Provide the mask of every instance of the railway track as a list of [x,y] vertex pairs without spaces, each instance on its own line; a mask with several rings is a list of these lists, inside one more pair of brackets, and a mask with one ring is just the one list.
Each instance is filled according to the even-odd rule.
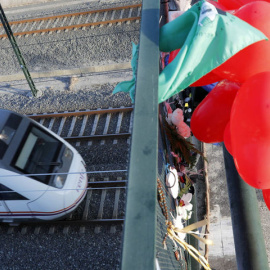
[[[18,232],[22,234],[32,233],[37,234],[41,232],[51,234],[62,232],[61,233],[68,234],[70,230],[76,229],[80,233],[85,233],[88,227],[94,227],[94,232],[99,233],[103,226],[110,226],[110,233],[115,233],[119,225],[121,231],[124,220],[125,203],[127,180],[127,170],[110,170],[106,171],[87,171],[88,179],[87,194],[84,200],[77,209],[64,220],[56,221],[32,222],[14,224],[12,226],[1,224],[1,229],[6,231],[7,235]],[[114,108],[66,112],[61,112],[27,115],[32,118],[64,138],[71,141],[75,141],[77,148],[81,145],[82,141],[88,141],[88,147],[94,139],[102,139],[103,143],[107,139],[113,138],[113,143],[115,144],[120,134],[121,136],[128,139],[130,136],[133,107],[123,107],[119,108]],[[107,134],[109,130],[114,133]]]
[[[89,179],[87,190],[87,194],[84,200],[76,210],[63,220],[55,221],[49,221],[27,222],[11,224],[1,224],[0,230],[5,230],[7,234],[17,233],[24,234],[35,234],[44,233],[51,234],[60,233],[67,234],[71,231],[75,230],[80,233],[85,233],[88,227],[94,228],[94,233],[99,233],[102,226],[110,226],[110,233],[115,233],[119,225],[121,231],[124,220],[124,204],[126,193],[127,180],[124,180],[120,177],[116,178],[119,180],[110,180],[107,176],[102,179],[104,180],[92,178]],[[110,174],[118,173],[120,171],[111,171]],[[126,173],[124,170],[122,173]]]
[[[48,17],[31,19],[15,21],[9,23],[13,32],[14,36],[23,37],[23,36],[27,37],[28,35],[49,33],[56,32],[80,29],[84,29],[87,27],[91,27],[116,24],[117,23],[129,23],[132,21],[139,22],[141,13],[141,4],[132,5],[96,10],[87,11],[61,15],[56,15]],[[0,38],[6,38],[7,36],[4,29],[0,23]]]
[[[101,140],[108,139],[113,139],[113,143],[116,144],[118,138],[129,138],[131,134],[132,122],[132,115],[133,107],[122,107],[118,108],[114,108],[91,110],[68,112],[59,112],[28,115],[28,116],[54,132],[58,135],[71,142],[87,141],[89,146],[95,138]],[[100,143],[104,144],[104,140]]]
[[[79,151],[86,163],[89,183],[85,199],[78,207],[72,215],[61,221],[34,223],[22,223],[17,226],[12,226],[0,223],[1,238],[4,243],[1,254],[12,254],[8,257],[0,257],[2,268],[7,269],[13,268],[20,269],[27,268],[50,269],[66,268],[73,269],[118,269],[120,261],[123,226],[125,215],[128,158],[133,108],[121,111],[95,110],[91,112],[71,111],[81,108],[91,108],[86,104],[95,104],[96,108],[106,108],[130,103],[129,99],[121,95],[111,96],[111,92],[118,76],[129,77],[128,71],[124,75],[112,74],[108,71],[101,79],[91,76],[89,85],[84,83],[87,78],[83,78],[78,87],[83,86],[80,90],[61,91],[67,84],[66,78],[57,78],[57,84],[46,81],[42,82],[40,89],[44,89],[44,96],[38,100],[30,100],[21,95],[16,95],[16,101],[11,98],[10,109],[22,112],[29,111],[22,108],[33,106],[32,111],[52,112],[62,110],[67,112],[33,115],[29,116],[67,140]],[[59,70],[129,62],[131,57],[131,41],[137,43],[139,39],[139,24],[141,12],[140,7],[132,7],[132,9],[112,10],[97,13],[83,14],[73,17],[69,15],[65,18],[51,18],[41,21],[20,23],[18,17],[13,19],[19,22],[10,21],[12,29],[16,37],[22,37],[18,43],[29,66],[29,71]],[[13,60],[13,52],[6,38],[1,46],[3,74],[12,74],[18,72],[17,65]],[[96,1],[96,9],[102,9],[105,1]],[[53,12],[49,11],[47,16],[63,13],[63,9]],[[41,30],[39,35],[30,31]],[[88,5],[92,5],[92,1],[88,1]],[[116,22],[115,19],[125,19]],[[82,10],[78,4],[78,9]],[[52,28],[65,27],[58,29]],[[4,35],[3,30],[0,34]]]
[[[121,231],[124,220],[126,191],[127,183],[127,170],[115,170],[113,171],[87,172],[89,181],[88,182],[86,197],[76,210],[64,219],[56,221],[36,221],[12,223],[11,224],[5,223],[1,223],[0,230],[8,234],[16,233],[25,234],[30,233],[39,234],[40,232],[49,234],[60,233],[68,234],[71,230],[75,230],[80,233],[85,233],[88,227],[94,228],[94,233],[99,233],[102,226],[110,226],[110,233],[115,233],[118,226]],[[125,175],[125,178],[117,177],[118,174]],[[102,177],[101,174],[106,175],[106,177]]]

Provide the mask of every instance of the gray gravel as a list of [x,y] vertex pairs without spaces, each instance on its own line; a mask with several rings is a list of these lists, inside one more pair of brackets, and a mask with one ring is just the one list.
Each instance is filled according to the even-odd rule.
[[[65,90],[66,83],[61,81],[65,79],[68,81],[70,77],[64,77],[59,80],[55,79],[44,83],[43,87],[40,82],[36,84],[37,88],[42,90],[42,96],[37,98],[33,98],[29,89],[29,86],[24,82],[18,85],[17,82],[6,84],[0,86],[0,108],[9,109],[23,114],[27,114],[47,112],[80,110],[85,109],[92,109],[113,107],[128,106],[132,105],[128,94],[124,93],[119,93],[115,95],[112,94],[113,89],[116,84],[107,84],[97,85],[90,89],[86,87],[75,91]],[[86,79],[85,77],[80,80]]]
[[1,234],[1,242],[0,259],[1,269],[5,270],[10,269],[14,270],[21,269],[89,269],[93,270],[108,269],[118,269],[120,261],[120,252],[122,232],[118,230],[114,235],[109,232],[109,228],[103,228],[103,231],[99,234],[94,234],[94,228],[89,228],[86,234],[72,233],[65,235],[60,232],[53,235],[48,235],[48,233],[36,235],[32,234],[22,235],[20,233],[8,234]]
[[[6,228],[0,225],[0,269],[119,269],[121,255],[122,227],[118,226],[115,233],[110,233],[110,228],[102,227],[100,233],[94,233],[94,227],[87,227],[84,235],[72,230],[66,236],[62,231],[52,234],[42,231],[37,235],[29,231],[25,235],[15,229],[15,233],[7,234]],[[138,43],[140,25],[135,23],[120,25],[114,25],[110,28],[104,27],[96,27],[91,29],[72,31],[42,36],[38,35],[26,38],[16,39],[30,71],[37,72],[65,69],[69,69],[116,63],[130,62],[132,49],[131,42]],[[118,82],[132,78],[132,70],[124,70],[114,72],[86,74],[82,76],[66,76],[50,78],[34,79],[37,88],[42,95],[37,98],[32,98],[27,81],[10,81],[0,83],[0,108],[10,109],[23,114],[27,114],[60,111],[104,108],[126,106],[132,105],[128,94],[122,92],[112,96],[112,91]],[[91,145],[91,151],[85,145],[84,157],[91,160],[89,167],[97,170],[112,169],[127,169],[128,151],[129,144],[120,142],[116,145],[111,144],[102,146],[95,144]],[[17,60],[12,50],[8,40],[1,40],[0,47],[0,76],[21,73]],[[90,6],[94,9],[117,5],[120,1],[100,1],[91,1],[73,10],[74,5],[64,5],[53,13],[64,13],[68,11],[80,11]],[[9,9],[9,19],[51,15],[53,10],[49,9],[40,10],[36,13],[29,6],[29,12],[11,13],[14,9]],[[119,214],[124,215],[123,203],[119,203],[121,208]],[[125,195],[121,193],[120,202],[125,202]],[[139,1],[122,2],[122,4],[137,3]]]
[[[115,63],[129,62],[131,55],[131,42],[138,43],[139,23],[130,23],[132,24],[114,25],[110,27],[96,27],[92,29],[90,27],[85,30],[81,30],[64,32],[63,31],[58,34],[54,33],[50,35],[37,35],[26,38],[24,37],[17,39],[17,43],[24,58],[26,64],[30,72],[48,71],[62,69],[69,69],[78,68]],[[0,41],[0,72],[1,76],[20,72],[20,66],[14,52],[8,39]]]
[[5,8],[5,12],[7,17],[10,22],[16,20],[29,19],[39,17],[45,17],[58,14],[64,14],[78,12],[82,12],[88,10],[104,9],[116,6],[125,6],[127,5],[141,3],[141,0],[127,0],[123,1],[119,0],[97,0],[79,1],[73,0],[60,0],[56,1],[54,0],[53,3],[50,1],[46,1],[50,3],[44,3],[43,5],[39,4],[26,5],[17,7],[9,8]]

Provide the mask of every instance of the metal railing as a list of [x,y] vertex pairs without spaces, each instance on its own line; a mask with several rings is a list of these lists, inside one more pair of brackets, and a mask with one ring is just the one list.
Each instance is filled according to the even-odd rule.
[[257,198],[255,189],[244,182],[239,175],[235,167],[233,158],[223,145],[224,160],[225,164],[227,182],[230,205],[234,239],[236,255],[236,258],[238,270],[267,270],[269,269],[264,239],[261,224],[261,218],[259,214]]
[[159,1],[153,0],[144,0],[142,6],[141,25],[137,77],[133,129],[129,173],[129,177],[127,201],[124,233],[121,269],[154,269],[155,265],[156,217],[156,202],[157,194],[156,181],[157,177],[158,111],[158,98],[159,54],[159,25],[160,5]]
[[[158,100],[157,100],[159,68],[159,27],[160,5],[159,1],[153,0],[144,0],[142,8],[140,41],[135,103],[129,174],[128,192],[124,233],[123,240],[121,270],[132,269],[155,269],[156,249],[156,222],[157,212],[156,208],[157,200],[157,192],[156,181],[158,174]],[[241,179],[237,172],[232,158],[224,147],[224,158],[227,178],[236,253],[237,266],[239,270],[265,270],[269,269],[265,246],[257,204],[256,192]],[[198,268],[197,262],[190,262],[189,269],[193,270]]]

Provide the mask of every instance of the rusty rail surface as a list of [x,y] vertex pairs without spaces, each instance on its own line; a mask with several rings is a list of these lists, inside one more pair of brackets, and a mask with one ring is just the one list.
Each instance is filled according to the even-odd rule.
[[[48,32],[52,32],[64,30],[75,29],[93,26],[109,24],[122,23],[124,22],[140,20],[139,16],[134,17],[106,20],[102,21],[77,24],[63,26],[46,28],[26,31],[18,32],[14,31],[14,36],[21,36],[35,34]],[[50,16],[51,17],[38,18],[15,21],[9,22],[10,26],[30,23],[42,22],[51,20],[53,24],[57,19],[63,19],[72,17],[76,17],[93,14],[103,13],[120,10],[124,10],[136,8],[140,8],[142,4],[137,4],[135,5],[131,5],[119,7],[110,8],[106,9],[93,10],[84,12],[80,12],[67,14]],[[1,34],[0,37],[1,38],[7,37],[7,34]],[[0,23],[0,28],[2,25]]]
[[[41,124],[45,126],[44,122],[47,121],[47,128],[53,131],[64,139],[70,142],[75,141],[75,142],[82,141],[100,140],[109,139],[115,140],[120,139],[129,139],[131,135],[132,117],[130,114],[129,119],[129,126],[128,130],[123,131],[122,127],[123,125],[123,119],[125,114],[133,111],[133,107],[121,107],[119,108],[112,108],[92,110],[70,111],[39,114],[26,115],[30,118],[37,121]],[[97,123],[89,127],[88,120],[88,116],[95,116],[95,122]],[[100,124],[100,117],[98,116],[106,114],[106,124]],[[117,122],[113,124],[111,120],[113,114],[118,114],[117,118]],[[114,132],[108,134],[108,127],[113,125]],[[97,133],[97,132],[99,125],[103,128],[103,134]],[[67,118],[71,118],[72,120],[66,127],[67,119]],[[91,129],[91,134],[86,134],[84,130],[88,130]],[[80,131],[76,131],[76,124],[78,124]],[[59,125],[56,124],[56,130],[53,125],[58,121]]]
[[50,118],[56,117],[54,118],[61,117],[79,116],[86,115],[101,114],[110,113],[129,112],[133,110],[133,107],[121,107],[119,108],[111,108],[105,109],[89,110],[75,111],[57,112],[52,113],[36,114],[26,115],[32,119]]

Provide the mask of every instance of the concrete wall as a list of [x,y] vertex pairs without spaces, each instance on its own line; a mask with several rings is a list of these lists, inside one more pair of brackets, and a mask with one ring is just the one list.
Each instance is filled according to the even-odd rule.
[[57,0],[1,0],[1,4],[3,8],[15,7],[20,6],[31,4],[36,4],[48,2],[53,2]]

